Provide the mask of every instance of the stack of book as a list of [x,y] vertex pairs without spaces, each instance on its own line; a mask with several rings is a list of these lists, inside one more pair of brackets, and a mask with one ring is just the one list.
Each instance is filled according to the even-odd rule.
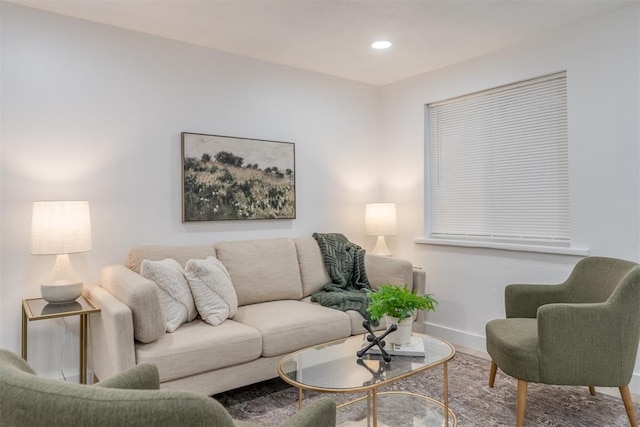
[[[391,355],[418,356],[424,356],[425,354],[424,339],[416,337],[411,337],[411,340],[409,344],[399,346],[387,342],[384,348],[387,353]],[[368,352],[371,354],[381,354],[380,350],[377,346],[373,346]],[[365,336],[365,340],[363,344],[363,347],[369,344]]]

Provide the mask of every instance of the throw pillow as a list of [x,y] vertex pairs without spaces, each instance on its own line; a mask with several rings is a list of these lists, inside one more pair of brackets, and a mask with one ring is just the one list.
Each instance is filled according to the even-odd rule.
[[141,275],[146,278],[154,282],[158,287],[162,305],[165,315],[167,332],[174,332],[181,324],[195,319],[197,313],[191,292],[182,267],[178,262],[172,259],[166,259],[161,261],[157,261],[143,260],[141,267]]
[[188,282],[195,301],[196,308],[203,320],[214,326],[218,325],[228,318],[233,317],[236,313],[238,306],[237,297],[228,272],[222,263],[214,257],[211,256],[204,260],[191,260],[187,261],[185,269]]

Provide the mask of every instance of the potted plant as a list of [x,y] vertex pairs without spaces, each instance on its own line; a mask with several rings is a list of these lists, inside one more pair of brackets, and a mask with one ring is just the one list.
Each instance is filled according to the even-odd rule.
[[388,341],[393,344],[402,345],[409,344],[411,339],[411,332],[414,315],[417,310],[435,310],[436,301],[431,294],[420,295],[411,292],[406,284],[403,287],[390,284],[383,284],[377,290],[368,292],[370,302],[367,310],[370,314],[371,320],[378,320],[384,317],[388,327],[392,324],[398,325],[398,330],[388,335]]

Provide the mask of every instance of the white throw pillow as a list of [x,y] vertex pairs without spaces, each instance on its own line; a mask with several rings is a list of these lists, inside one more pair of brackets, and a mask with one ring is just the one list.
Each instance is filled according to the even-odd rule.
[[185,267],[186,276],[194,298],[196,307],[203,320],[212,325],[216,326],[220,324],[225,320],[232,317],[236,314],[238,306],[237,297],[229,273],[221,262],[214,257],[211,256],[204,260],[188,260]]
[[165,316],[167,332],[174,332],[181,324],[195,319],[197,313],[192,295],[182,267],[178,262],[172,259],[167,259],[160,261],[143,260],[141,267],[141,275],[146,278],[154,282],[158,287]]

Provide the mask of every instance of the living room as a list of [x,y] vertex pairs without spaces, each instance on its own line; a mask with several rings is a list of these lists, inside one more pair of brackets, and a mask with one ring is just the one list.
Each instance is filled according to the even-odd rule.
[[[371,202],[390,201],[397,204],[399,234],[386,238],[395,258],[406,258],[427,273],[427,290],[438,298],[437,310],[427,315],[426,331],[456,344],[483,352],[486,321],[504,316],[504,286],[510,283],[558,283],[564,280],[580,257],[566,254],[420,243],[425,233],[425,169],[424,104],[565,70],[568,84],[571,246],[598,255],[640,261],[640,6],[636,4],[560,28],[549,30],[509,47],[383,86],[343,79],[3,2],[0,6],[2,30],[1,120],[2,210],[0,347],[18,352],[20,345],[20,301],[40,294],[39,285],[53,267],[52,257],[30,255],[29,242],[31,203],[37,200],[90,200],[94,250],[73,256],[74,266],[87,283],[97,283],[102,266],[122,262],[131,246],[146,244],[207,244],[229,240],[308,236],[315,232],[340,232],[370,251],[376,238],[364,234],[364,205]],[[181,222],[180,133],[184,131],[296,143],[296,220]],[[37,322],[30,329],[31,363],[39,373],[55,377],[60,361],[57,355],[65,336],[64,328],[53,322]],[[64,365],[71,371],[75,365],[73,346],[67,343]],[[637,364],[630,391],[640,395],[640,368]]]

